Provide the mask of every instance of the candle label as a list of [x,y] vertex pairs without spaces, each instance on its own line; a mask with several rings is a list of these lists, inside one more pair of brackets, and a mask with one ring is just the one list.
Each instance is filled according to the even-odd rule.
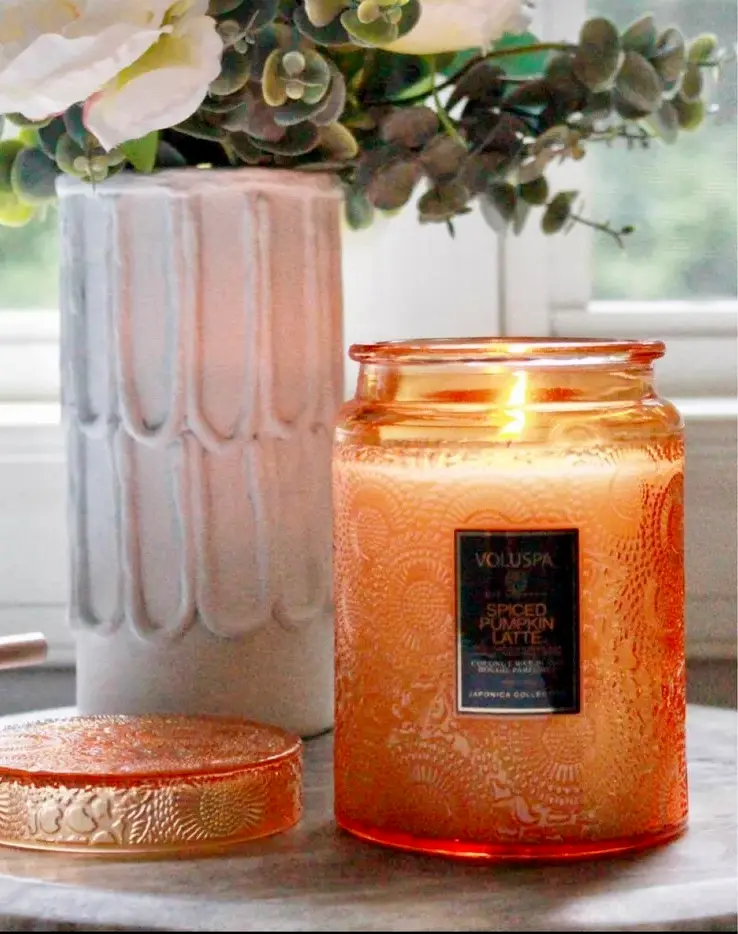
[[578,713],[580,709],[579,672],[579,582],[578,533],[577,529],[533,531],[456,531],[457,641],[457,701],[459,713],[535,714],[542,713]]

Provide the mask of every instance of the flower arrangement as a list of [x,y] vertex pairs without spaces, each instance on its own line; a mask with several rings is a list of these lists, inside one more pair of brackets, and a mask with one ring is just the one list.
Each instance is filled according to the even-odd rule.
[[209,165],[215,167],[257,166],[334,172],[345,185],[347,218],[354,228],[370,224],[375,211],[395,212],[422,186],[417,204],[420,222],[452,223],[477,203],[493,229],[520,232],[532,211],[539,209],[543,231],[551,235],[580,222],[602,229],[620,241],[632,228],[615,229],[582,216],[577,191],[552,191],[548,168],[565,159],[582,160],[591,144],[650,146],[655,140],[669,145],[701,124],[707,112],[705,79],[726,60],[715,35],[701,35],[688,42],[676,26],[660,29],[650,14],[622,29],[603,17],[585,22],[577,42],[541,42],[527,30],[534,0],[0,0],[0,113],[19,128],[15,136],[0,142],[0,224],[21,226],[55,196],[56,177],[63,172],[96,184],[121,171]]

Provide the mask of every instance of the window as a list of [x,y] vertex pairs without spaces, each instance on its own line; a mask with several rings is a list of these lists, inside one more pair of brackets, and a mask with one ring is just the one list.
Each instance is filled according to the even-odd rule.
[[[58,307],[58,257],[57,212],[52,205],[23,228],[11,228],[0,226],[0,312],[9,311],[51,309]],[[16,131],[14,127],[6,125],[4,136],[10,138]]]
[[[585,160],[560,166],[556,179],[560,188],[575,188],[583,193],[586,214],[594,219],[634,224],[637,228],[622,251],[608,236],[578,225],[569,235],[547,239],[533,226],[520,238],[508,238],[503,245],[503,326],[506,332],[542,335],[658,338],[666,340],[669,351],[659,370],[663,393],[673,397],[736,397],[737,256],[736,192],[736,79],[734,62],[726,67],[715,97],[720,109],[708,118],[709,124],[691,137],[684,135],[673,148],[659,143],[644,151],[612,152],[604,144],[590,144]],[[552,41],[575,37],[587,15],[607,15],[623,28],[646,11],[653,11],[664,26],[677,21],[687,34],[717,30],[724,45],[736,42],[736,8],[733,0],[705,0],[700,4],[680,0],[546,0],[537,24],[539,34]]]
[[[36,422],[41,416],[46,422],[53,418],[55,409],[40,412],[39,403],[55,403],[59,393],[58,356],[58,216],[54,204],[42,208],[31,222],[20,228],[0,226],[0,426],[9,420],[30,419]],[[6,123],[4,137],[11,137],[18,130]]]
[[[738,294],[738,223],[736,91],[736,70],[733,64],[726,66],[713,94],[714,111],[698,133],[684,135],[674,147],[657,144],[655,149],[632,151],[626,159],[606,146],[592,147],[590,166],[598,181],[588,209],[597,219],[608,219],[616,226],[633,223],[637,231],[630,249],[625,253],[608,237],[594,237],[593,296],[595,300],[667,301],[735,299]],[[679,23],[688,36],[715,31],[727,45],[737,42],[738,9],[734,0],[651,0],[649,7],[663,24]],[[644,8],[639,0],[588,0],[588,14],[607,16],[623,26],[638,17]]]

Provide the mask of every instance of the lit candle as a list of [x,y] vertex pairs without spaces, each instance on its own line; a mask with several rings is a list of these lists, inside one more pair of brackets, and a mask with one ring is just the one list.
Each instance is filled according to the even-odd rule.
[[664,350],[659,344],[419,343],[354,349],[362,366],[357,397],[345,410],[338,427],[334,463],[336,615],[336,814],[339,825],[360,836],[394,846],[475,857],[575,856],[647,846],[675,836],[684,828],[687,810],[684,740],[683,515],[683,450],[679,416],[651,390],[652,360]]

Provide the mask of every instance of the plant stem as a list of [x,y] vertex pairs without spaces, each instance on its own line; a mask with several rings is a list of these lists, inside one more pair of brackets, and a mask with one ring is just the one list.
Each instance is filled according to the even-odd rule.
[[626,228],[620,231],[613,229],[610,225],[593,221],[579,215],[573,213],[569,215],[569,220],[573,222],[578,223],[590,228],[609,235],[613,238],[621,249],[625,248],[625,237],[628,233],[633,232]]
[[631,142],[651,142],[654,137],[645,130],[641,129],[634,132],[629,130],[627,126],[624,125],[619,127],[608,130],[597,131],[592,135],[585,138],[584,142],[610,142],[618,139],[622,139]]
[[432,92],[434,104],[438,118],[449,136],[454,140],[462,145],[466,149],[468,144],[459,133],[457,129],[440,99],[439,92],[439,88],[436,86],[435,81],[437,74],[436,59],[433,55],[431,67],[432,71],[433,88]]
[[578,45],[570,43],[550,42],[552,43],[537,43],[522,47],[498,49],[478,56],[467,62],[457,73],[446,80],[438,89],[439,91],[454,84],[477,64],[481,62],[545,51],[552,51],[573,52],[578,49]]
[[[411,105],[425,100],[433,94],[441,92],[453,86],[476,65],[484,61],[493,60],[544,51],[563,51],[574,52],[579,46],[569,43],[537,43],[522,47],[495,50],[475,57],[468,62],[455,74],[448,78],[439,85],[428,91],[396,101],[384,99],[377,99],[364,102],[369,106],[379,106],[385,104],[392,104],[396,106]],[[512,76],[504,79],[516,83],[523,83],[530,79],[517,76]]]

